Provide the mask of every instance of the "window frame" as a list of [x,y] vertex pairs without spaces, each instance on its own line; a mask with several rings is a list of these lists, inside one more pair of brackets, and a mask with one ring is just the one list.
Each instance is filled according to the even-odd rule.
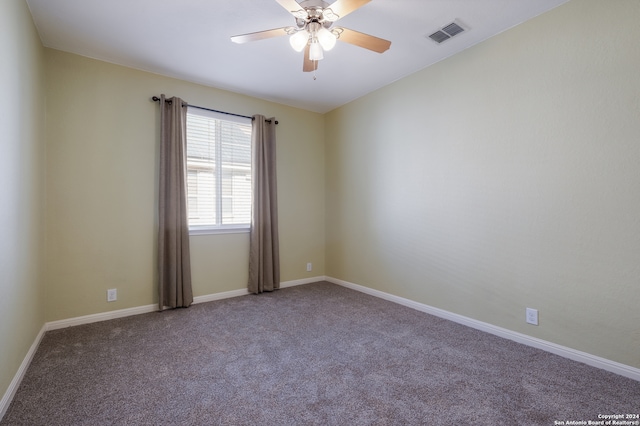
[[[232,233],[249,233],[251,225],[251,217],[249,217],[249,222],[240,224],[201,224],[195,225],[191,224],[188,217],[188,221],[189,235],[229,234]],[[187,117],[191,114],[212,119],[228,122],[239,123],[251,127],[252,119],[213,111],[202,108],[187,106]],[[216,176],[216,183],[214,186],[214,197],[220,199],[220,204],[225,197],[222,187],[223,183],[217,181],[217,177],[220,176],[224,169],[222,166],[223,160],[218,152],[214,161],[215,165],[213,168]],[[189,207],[188,205],[190,196],[189,191],[188,177],[191,170],[189,166],[189,158],[187,153],[187,216],[189,216]],[[223,215],[221,211],[225,208],[217,202],[215,203],[216,217],[219,217],[221,223]],[[187,129],[187,147],[186,151],[188,154],[189,148],[189,135]],[[251,215],[252,203],[252,196],[250,195],[249,203],[250,205],[249,211]],[[217,141],[216,151],[220,148],[223,141]],[[251,143],[251,136],[249,134],[250,150],[252,150]],[[252,165],[250,160],[249,165],[250,172]],[[218,176],[218,169],[220,174]]]

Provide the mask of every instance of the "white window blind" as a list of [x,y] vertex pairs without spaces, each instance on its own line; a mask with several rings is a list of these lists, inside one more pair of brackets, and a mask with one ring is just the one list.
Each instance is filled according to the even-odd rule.
[[190,107],[187,113],[187,162],[188,184],[188,213],[190,231],[222,230],[248,228],[251,220],[251,119],[226,115]]

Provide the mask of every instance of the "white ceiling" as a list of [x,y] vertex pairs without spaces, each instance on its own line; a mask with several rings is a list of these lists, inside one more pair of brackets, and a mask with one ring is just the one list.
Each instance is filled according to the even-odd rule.
[[[390,50],[380,54],[341,42],[320,61],[315,81],[312,73],[302,73],[303,54],[293,51],[285,36],[243,44],[230,42],[230,36],[295,25],[295,18],[274,0],[27,0],[44,46],[110,62],[248,95],[309,110],[323,113],[415,72],[564,3],[569,0],[374,0],[340,20],[337,25],[390,40],[392,44]],[[439,45],[425,37],[454,20],[461,22],[469,30]]]

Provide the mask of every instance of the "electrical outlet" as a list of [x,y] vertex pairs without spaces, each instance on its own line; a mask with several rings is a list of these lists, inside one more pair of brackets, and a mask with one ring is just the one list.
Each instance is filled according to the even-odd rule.
[[108,290],[107,291],[107,300],[108,302],[112,302],[117,300],[117,289],[110,289]]
[[526,322],[533,325],[538,325],[538,310],[530,308],[526,308]]
[[308,272],[312,271],[312,263],[310,262],[308,263],[307,263],[306,267],[306,271]]

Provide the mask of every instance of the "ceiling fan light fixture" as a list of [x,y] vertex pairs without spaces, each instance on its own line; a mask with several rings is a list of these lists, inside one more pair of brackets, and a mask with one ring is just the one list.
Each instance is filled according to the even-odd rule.
[[315,41],[310,44],[309,59],[313,61],[317,61],[323,59],[323,51],[321,45],[316,41]]
[[318,62],[324,58],[324,51],[333,50],[338,39],[346,43],[380,53],[389,49],[391,42],[371,35],[340,27],[333,27],[334,23],[340,19],[370,2],[372,0],[274,0],[281,6],[289,12],[295,19],[295,26],[290,26],[268,30],[232,36],[230,41],[238,43],[261,40],[288,34],[291,47],[298,52],[304,51],[303,72],[317,71]]
[[336,35],[324,27],[321,27],[317,33],[317,37],[318,41],[322,47],[326,51],[330,51],[335,46],[337,39]]
[[298,52],[300,52],[304,49],[308,42],[309,37],[309,33],[305,30],[300,30],[302,31],[298,31],[291,36],[289,40],[292,48]]

